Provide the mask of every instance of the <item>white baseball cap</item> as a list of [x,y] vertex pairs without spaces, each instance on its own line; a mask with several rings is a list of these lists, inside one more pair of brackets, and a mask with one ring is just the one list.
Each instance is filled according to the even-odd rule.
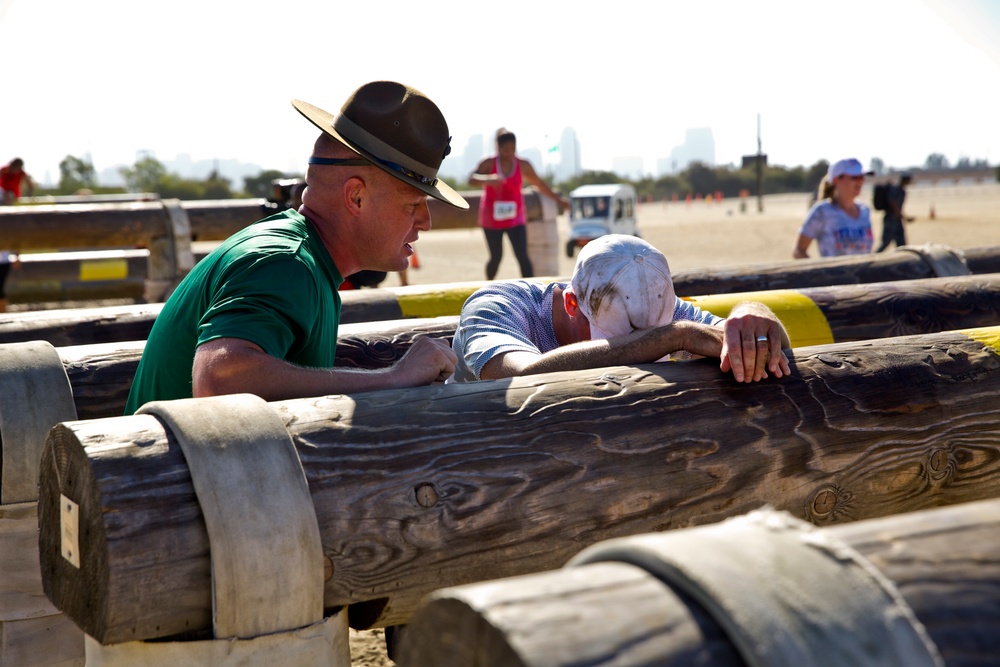
[[571,281],[572,288],[577,297],[580,309],[590,322],[591,339],[605,339],[627,334],[633,331],[669,324],[673,319],[676,297],[669,268],[665,256],[650,244],[634,236],[613,234],[600,237],[588,243],[580,252]]
[[832,184],[836,178],[843,175],[852,176],[869,176],[874,175],[874,171],[866,171],[858,160],[854,158],[849,158],[836,161],[829,168],[826,180]]

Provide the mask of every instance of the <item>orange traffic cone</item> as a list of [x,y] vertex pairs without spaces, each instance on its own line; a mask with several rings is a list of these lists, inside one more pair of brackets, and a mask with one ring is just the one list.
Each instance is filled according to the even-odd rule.
[[410,257],[410,261],[409,262],[410,268],[416,269],[420,269],[420,263],[415,249],[413,253]]

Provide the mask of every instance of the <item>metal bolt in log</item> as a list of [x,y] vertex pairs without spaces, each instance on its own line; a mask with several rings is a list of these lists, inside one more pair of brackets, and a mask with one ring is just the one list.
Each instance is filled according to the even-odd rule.
[[[793,349],[791,377],[754,384],[736,384],[711,361],[655,364],[533,376],[503,381],[427,387],[271,403],[282,415],[302,460],[318,517],[324,552],[332,562],[334,575],[325,585],[325,606],[351,605],[352,626],[365,627],[406,623],[421,597],[439,587],[558,568],[582,547],[608,538],[714,522],[768,503],[816,523],[831,524],[992,497],[1000,490],[1000,354],[1000,329],[992,328]],[[157,637],[207,626],[211,609],[207,539],[184,459],[170,435],[154,417],[140,416],[59,424],[50,432],[43,460],[39,509],[41,560],[46,593],[55,605],[103,644]],[[58,501],[64,495],[80,505],[80,570],[61,558]],[[943,448],[955,464],[949,475],[938,480],[928,469]],[[439,500],[426,508],[415,497],[416,487],[433,483]],[[814,501],[818,491],[839,488],[835,503]]]

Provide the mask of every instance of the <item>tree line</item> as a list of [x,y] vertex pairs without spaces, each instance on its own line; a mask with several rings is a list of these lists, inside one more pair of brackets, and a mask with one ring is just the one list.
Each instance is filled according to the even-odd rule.
[[49,189],[39,189],[37,193],[45,195],[69,195],[85,193],[102,194],[116,194],[128,192],[145,192],[158,194],[162,198],[173,198],[189,200],[248,198],[269,198],[273,196],[272,181],[276,179],[302,177],[297,174],[289,174],[276,170],[263,170],[258,175],[244,178],[241,188],[234,187],[231,180],[214,171],[205,179],[188,178],[169,171],[162,163],[152,157],[144,157],[131,166],[119,168],[119,172],[126,186],[103,186],[98,182],[95,168],[89,161],[69,154],[59,164],[60,178],[57,187]]
[[[40,191],[39,194],[68,195],[89,192],[96,194],[131,192],[154,192],[162,198],[175,198],[187,200],[246,198],[269,198],[273,196],[272,180],[301,177],[276,170],[263,170],[258,175],[244,178],[241,189],[234,187],[231,181],[214,171],[205,179],[186,178],[168,171],[164,165],[153,157],[144,157],[130,167],[123,167],[119,171],[125,182],[125,187],[105,187],[98,183],[94,166],[87,160],[69,154],[59,163],[60,179],[57,188]],[[757,176],[756,167],[740,168],[730,165],[713,167],[695,161],[678,174],[632,180],[609,171],[586,171],[571,179],[556,183],[547,179],[558,191],[569,192],[582,185],[604,183],[627,183],[634,186],[640,199],[662,200],[720,193],[725,197],[735,197],[743,193],[757,195]],[[761,182],[762,194],[815,192],[828,169],[829,162],[822,160],[808,167],[788,167],[771,164],[763,168]],[[991,169],[987,161],[962,158],[953,167],[942,154],[934,153],[929,155],[923,167],[914,167],[904,170],[918,172],[923,169],[936,171],[980,169]],[[889,172],[881,158],[872,158],[871,167],[878,175]],[[444,178],[454,189],[465,189],[467,185],[451,178]],[[1000,166],[996,166],[996,178],[1000,182]]]

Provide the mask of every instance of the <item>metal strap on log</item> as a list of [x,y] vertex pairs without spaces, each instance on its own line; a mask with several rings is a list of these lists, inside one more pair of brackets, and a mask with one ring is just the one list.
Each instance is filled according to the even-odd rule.
[[[130,642],[118,647],[105,647],[89,636],[87,644],[88,663],[100,666],[198,664],[242,665],[252,657],[256,664],[335,665],[350,666],[349,650],[345,656],[347,629],[344,613],[323,621],[323,556],[315,512],[298,456],[281,419],[261,398],[246,394],[194,400],[148,403],[140,412],[162,419],[184,452],[209,536],[212,565],[212,589],[214,641],[160,643]],[[225,660],[217,662],[220,651]]]
[[908,245],[897,248],[899,251],[916,253],[930,268],[937,277],[969,275],[971,272],[964,255],[961,251],[942,244],[927,243],[921,246]]
[[0,503],[16,503],[36,500],[41,453],[49,429],[56,423],[77,418],[69,381],[60,358],[54,347],[47,342],[38,341],[0,346],[0,431],[2,443]]
[[178,199],[168,199],[161,202],[165,216],[166,223],[164,233],[153,237],[148,244],[149,252],[149,265],[144,296],[147,302],[164,302],[172,291],[194,266],[195,262],[191,245],[192,239],[191,224],[185,210]]
[[69,382],[60,358],[53,346],[43,341],[0,346],[0,480],[0,629],[0,664],[23,665],[61,664],[82,666],[84,653],[83,634],[56,609],[44,594],[40,571],[37,543],[37,503],[40,460],[48,431],[57,423],[78,418]]
[[570,561],[568,567],[610,561],[633,564],[692,596],[722,626],[749,667],[841,667],[845,665],[939,667],[944,665],[932,641],[892,582],[852,548],[786,513],[765,509],[716,524],[672,533],[659,533],[610,540],[584,550]]
[[[333,576],[323,585],[325,606],[348,605],[354,628],[407,623],[421,597],[437,587],[559,568],[583,547],[603,539],[716,521],[758,508],[763,501],[817,524],[837,523],[996,496],[1000,477],[1000,415],[995,398],[1000,389],[1000,327],[793,349],[790,376],[754,384],[735,383],[710,360],[536,375],[505,380],[273,402],[300,454]],[[43,458],[39,512],[43,583],[55,605],[105,643],[165,635],[208,625],[211,609],[207,538],[180,449],[155,419],[137,416],[59,424],[50,432]],[[66,563],[60,551],[59,498],[64,493],[80,504],[80,520],[88,535],[79,571]],[[167,543],[173,557],[149,562],[147,554],[161,553]]]
[[[688,667],[695,664],[717,667],[746,667],[749,663],[736,650],[731,637],[698,600],[672,581],[659,579],[640,566],[621,561],[574,562],[571,566],[533,574],[437,590],[423,601],[404,632],[396,660],[400,667],[431,665],[438,667],[567,667],[584,664],[593,667]],[[916,618],[947,665],[992,666],[1000,652],[1000,610],[994,602],[1000,595],[1000,560],[986,555],[1000,552],[1000,500],[993,499],[806,530],[804,538],[819,545],[835,545],[834,559],[846,547],[852,562],[858,562],[889,583]],[[819,598],[811,581],[799,591],[791,590],[796,573],[785,576],[785,569],[798,567],[798,546],[776,555],[776,562],[764,578],[798,595],[810,614],[828,614],[832,605],[843,604],[843,591]],[[771,586],[735,577],[718,585],[726,588],[759,589],[762,596],[771,596]],[[696,531],[722,531],[722,524],[670,532],[670,559],[677,543]],[[850,646],[855,618],[843,625],[820,628]],[[595,551],[610,543],[657,541],[667,532],[597,543]],[[681,547],[694,560],[711,557],[717,541],[707,548]],[[884,665],[867,658],[841,661],[838,665]],[[898,654],[890,664],[906,667],[918,663]],[[825,655],[792,664],[823,665]],[[770,619],[751,619],[745,633]],[[752,558],[755,544],[747,544],[743,555]],[[886,647],[880,643],[869,647],[874,654]],[[765,644],[770,637],[759,634],[754,640]],[[788,620],[792,626],[803,622],[798,618]],[[722,545],[730,550],[744,543]],[[856,604],[847,599],[845,611]],[[649,559],[658,560],[658,548]],[[844,588],[854,589],[849,579]]]

